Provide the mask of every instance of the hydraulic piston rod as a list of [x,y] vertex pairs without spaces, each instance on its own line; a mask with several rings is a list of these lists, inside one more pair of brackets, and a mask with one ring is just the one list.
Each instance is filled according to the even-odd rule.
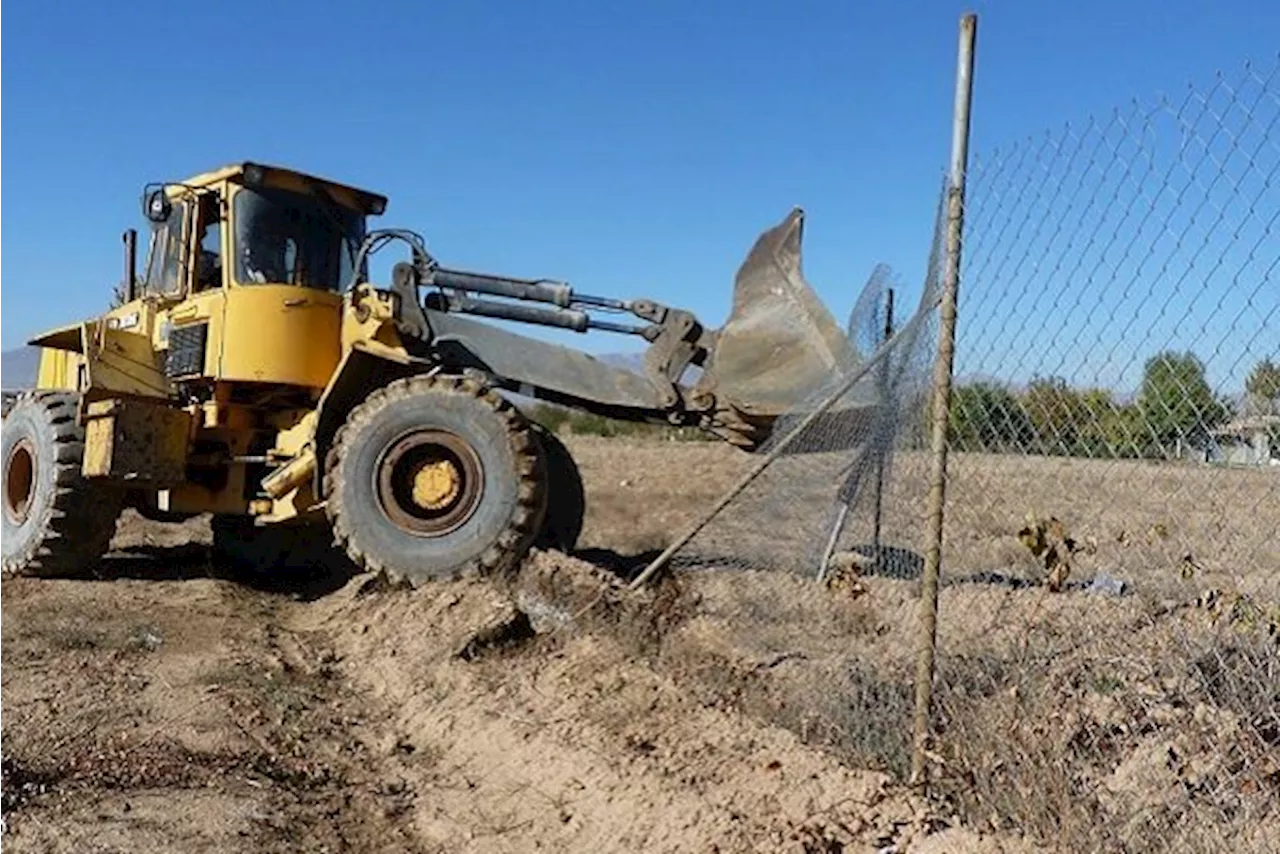
[[592,307],[621,312],[634,312],[642,303],[586,294],[576,294],[568,283],[543,280],[521,279],[435,267],[431,272],[426,284],[447,289],[465,291],[526,301],[548,303],[563,308]]
[[652,326],[620,323],[595,319],[583,311],[558,307],[552,308],[478,299],[454,293],[434,294],[427,295],[427,307],[452,313],[468,314],[562,328],[583,332],[592,329],[640,336],[648,338],[652,336]]

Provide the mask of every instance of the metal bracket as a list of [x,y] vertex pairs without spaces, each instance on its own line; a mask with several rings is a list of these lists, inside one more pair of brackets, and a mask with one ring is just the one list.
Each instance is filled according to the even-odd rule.
[[429,341],[431,330],[424,310],[419,301],[419,288],[421,281],[421,271],[414,263],[400,262],[393,266],[391,291],[395,296],[395,323],[398,331],[403,335],[422,341]]
[[660,392],[663,407],[669,410],[697,408],[684,400],[679,381],[690,364],[701,364],[708,353],[703,341],[704,329],[692,313],[646,302],[633,304],[633,310],[638,316],[656,323],[657,334],[643,356],[646,376]]

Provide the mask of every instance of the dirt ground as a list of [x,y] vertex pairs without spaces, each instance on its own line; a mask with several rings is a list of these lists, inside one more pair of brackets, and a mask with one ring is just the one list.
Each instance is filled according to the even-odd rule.
[[[4,845],[11,851],[611,852],[662,851],[929,852],[1031,852],[1106,815],[1140,812],[1150,821],[1113,850],[1142,850],[1143,827],[1188,805],[1187,771],[1168,776],[1165,750],[1175,748],[1216,800],[1235,850],[1276,850],[1280,819],[1256,801],[1280,793],[1280,719],[1269,742],[1272,694],[1223,693],[1240,667],[1216,670],[1200,684],[1179,667],[1152,666],[1143,653],[1194,637],[1200,662],[1221,661],[1192,604],[1145,599],[1093,597],[1077,589],[1051,598],[1037,585],[951,585],[944,589],[940,705],[949,734],[937,747],[937,793],[926,799],[899,784],[908,760],[916,580],[872,575],[825,586],[783,571],[683,572],[640,594],[626,592],[620,580],[714,500],[751,459],[723,445],[573,438],[570,445],[587,481],[589,512],[581,550],[574,556],[536,552],[513,582],[464,580],[407,591],[346,574],[232,580],[208,559],[206,521],[167,527],[126,515],[111,554],[81,580],[5,579],[2,586]],[[974,506],[989,516],[990,536],[971,545],[971,555],[1002,554],[1022,513]],[[1104,656],[1056,642],[1111,626],[1129,644]],[[1225,771],[1197,760],[1235,731],[1254,734]],[[1106,738],[1115,755],[1077,768],[1063,758],[1081,738]],[[1230,661],[1280,673],[1271,647],[1235,644]],[[1128,730],[1118,684],[1133,686],[1154,724]],[[1009,771],[1046,744],[1045,764],[1025,763],[1044,791],[1026,794],[1027,781]],[[890,519],[919,516],[906,475]],[[1053,705],[1062,716],[1046,730],[1025,718]],[[1043,662],[1050,664],[1020,673],[1008,662]],[[1038,695],[1039,707],[1005,700]],[[1082,785],[1097,790],[1072,807]],[[1222,795],[1226,781],[1245,794]]]

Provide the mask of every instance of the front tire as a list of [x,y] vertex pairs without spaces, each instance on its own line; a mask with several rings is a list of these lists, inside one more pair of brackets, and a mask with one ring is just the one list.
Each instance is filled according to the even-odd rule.
[[4,474],[2,554],[4,574],[49,576],[79,572],[98,561],[108,550],[123,503],[122,491],[95,485],[81,476],[84,447],[84,429],[77,423],[78,395],[65,392],[33,392],[18,399],[4,418],[0,456]]
[[510,402],[475,381],[454,377],[419,376],[398,380],[376,391],[350,413],[327,456],[325,479],[326,507],[337,540],[357,566],[413,584],[456,577],[466,572],[503,573],[514,570],[532,545],[546,511],[545,464],[529,424]]
[[570,555],[576,548],[584,523],[586,504],[585,487],[578,467],[569,450],[554,432],[538,425],[533,425],[545,460],[547,473],[547,510],[535,544],[538,548],[556,550]]

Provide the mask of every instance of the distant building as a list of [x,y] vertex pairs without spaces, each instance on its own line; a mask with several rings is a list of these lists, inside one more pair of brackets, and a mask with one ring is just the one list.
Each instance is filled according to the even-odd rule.
[[1280,415],[1259,415],[1237,419],[1211,431],[1210,440],[1206,448],[1206,461],[1230,465],[1280,465]]

